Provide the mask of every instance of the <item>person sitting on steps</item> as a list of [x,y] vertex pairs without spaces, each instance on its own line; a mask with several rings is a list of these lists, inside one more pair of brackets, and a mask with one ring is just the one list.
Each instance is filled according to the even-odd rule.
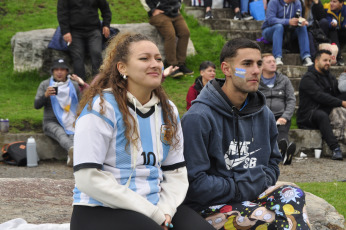
[[293,142],[289,143],[288,134],[290,127],[291,123],[291,119],[294,112],[296,103],[296,99],[294,93],[294,89],[288,77],[280,73],[276,72],[277,68],[274,56],[270,52],[262,55],[263,64],[262,65],[262,70],[261,81],[259,86],[259,90],[265,95],[266,99],[266,103],[269,108],[274,114],[278,130],[278,145],[282,155],[282,160],[284,165],[290,165],[294,154],[296,150],[296,144]]

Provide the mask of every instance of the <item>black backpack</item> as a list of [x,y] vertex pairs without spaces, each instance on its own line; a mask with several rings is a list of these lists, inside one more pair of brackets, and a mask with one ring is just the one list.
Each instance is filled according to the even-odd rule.
[[11,165],[22,166],[26,166],[27,162],[26,153],[26,142],[22,141],[16,141],[18,142],[14,142],[7,144],[5,144],[2,148],[2,157],[4,162]]

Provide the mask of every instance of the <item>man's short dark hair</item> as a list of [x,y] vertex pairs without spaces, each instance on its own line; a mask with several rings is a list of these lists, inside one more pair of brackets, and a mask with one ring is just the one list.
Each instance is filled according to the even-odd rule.
[[224,45],[220,55],[220,63],[222,63],[226,59],[235,57],[237,54],[238,49],[242,49],[247,48],[258,49],[261,53],[261,49],[259,45],[253,41],[246,38],[236,38],[229,41]]
[[341,3],[344,3],[344,0],[337,0]]
[[315,60],[319,59],[322,55],[323,54],[325,54],[332,55],[331,51],[324,49],[320,49],[322,50],[318,50],[315,55]]

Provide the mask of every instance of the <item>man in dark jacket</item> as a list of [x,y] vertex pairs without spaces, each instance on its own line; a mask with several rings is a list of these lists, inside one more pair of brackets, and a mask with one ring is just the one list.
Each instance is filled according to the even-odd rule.
[[[166,66],[179,66],[179,69],[175,71],[170,75],[174,77],[180,76],[184,74],[189,75],[193,75],[193,71],[186,67],[185,62],[187,54],[187,50],[190,34],[188,27],[184,19],[180,13],[181,4],[181,0],[145,0],[146,4],[142,1],[142,3],[147,10],[150,18],[149,23],[155,27],[164,39],[164,47],[166,62]],[[178,37],[178,41],[176,43],[176,37]]]
[[[225,75],[225,79],[214,79],[208,82],[182,119],[182,125],[184,137],[184,155],[188,171],[189,187],[185,203],[198,212],[217,229],[256,229],[259,225],[264,224],[270,229],[280,226],[284,218],[275,214],[281,212],[273,212],[259,200],[263,195],[271,197],[271,205],[279,209],[284,205],[276,195],[285,193],[285,185],[276,190],[274,186],[279,176],[279,164],[281,157],[277,144],[277,132],[275,117],[266,105],[264,94],[258,91],[262,62],[260,47],[252,41],[244,38],[239,38],[227,42],[222,49],[220,58],[221,70]],[[303,229],[309,229],[302,219],[299,223]],[[303,195],[297,204],[301,206],[304,202]],[[302,213],[303,206],[293,208]],[[261,215],[264,219],[256,218],[257,213]]]
[[261,80],[259,87],[259,90],[265,95],[266,99],[266,103],[269,108],[274,114],[279,133],[277,138],[278,142],[279,148],[283,157],[283,164],[291,164],[292,158],[296,150],[296,146],[294,142],[289,143],[288,134],[290,128],[291,122],[291,118],[295,110],[296,100],[293,87],[288,77],[280,73],[276,72],[277,68],[274,56],[269,53],[262,55],[263,61],[263,66]]
[[[112,15],[107,0],[90,0],[86,1],[76,0],[58,0],[57,13],[59,23],[64,40],[68,43],[70,55],[73,61],[73,69],[75,74],[85,80],[86,78],[84,64],[85,53],[88,51],[91,59],[93,77],[97,74],[102,61],[102,34],[108,39],[111,30],[109,29]],[[103,21],[101,26],[99,18],[98,9],[100,9]],[[100,27],[102,27],[102,33]]]
[[346,101],[341,99],[340,98],[340,93],[338,89],[338,83],[336,79],[329,71],[331,60],[331,52],[326,50],[321,50],[316,53],[315,63],[314,66],[309,68],[308,72],[302,77],[299,88],[299,108],[297,112],[297,123],[299,128],[319,129],[322,135],[322,137],[326,142],[333,153],[332,158],[334,160],[342,160],[343,158],[341,150],[337,140],[333,133],[330,123],[329,115],[333,108],[342,106],[342,107],[346,108]]

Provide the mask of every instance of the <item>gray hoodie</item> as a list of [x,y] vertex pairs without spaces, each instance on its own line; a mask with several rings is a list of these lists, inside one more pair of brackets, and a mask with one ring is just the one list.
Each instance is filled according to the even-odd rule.
[[294,93],[294,89],[288,77],[280,73],[275,72],[276,78],[273,89],[266,85],[261,81],[259,86],[259,90],[265,95],[266,99],[266,103],[269,108],[273,113],[275,117],[279,116],[286,119],[286,120],[290,120],[293,115],[295,109],[296,103],[296,99]]

